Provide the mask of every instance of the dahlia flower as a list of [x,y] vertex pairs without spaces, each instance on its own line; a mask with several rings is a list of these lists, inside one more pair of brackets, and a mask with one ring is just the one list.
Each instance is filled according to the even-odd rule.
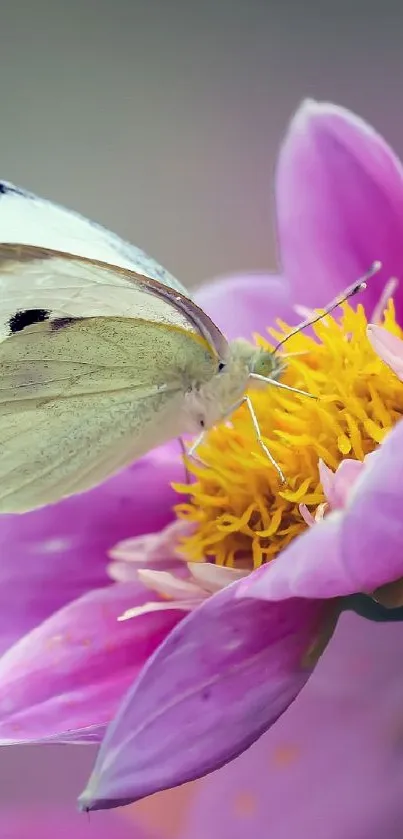
[[401,504],[403,386],[381,343],[402,338],[403,296],[398,284],[403,192],[403,168],[384,141],[362,121],[338,107],[307,102],[296,113],[280,152],[276,189],[282,278],[251,274],[217,281],[201,291],[197,299],[229,337],[256,335],[257,343],[272,348],[296,321],[298,307],[321,306],[380,259],[384,270],[370,282],[356,309],[347,303],[340,314],[316,323],[312,333],[297,333],[285,344],[286,368],[281,381],[318,397],[315,401],[274,387],[253,392],[252,397],[262,434],[287,478],[285,486],[261,450],[247,412],[241,407],[230,422],[211,431],[199,451],[202,462],[187,462],[193,481],[186,485],[179,447],[175,443],[155,452],[94,491],[22,517],[5,516],[0,522],[6,580],[2,618],[8,635],[0,665],[0,733],[3,743],[51,740],[80,742],[103,739],[94,772],[80,802],[85,810],[117,806],[212,772],[246,750],[280,717],[304,687],[332,635],[341,611],[353,609],[376,622],[400,618],[403,528],[398,518]]

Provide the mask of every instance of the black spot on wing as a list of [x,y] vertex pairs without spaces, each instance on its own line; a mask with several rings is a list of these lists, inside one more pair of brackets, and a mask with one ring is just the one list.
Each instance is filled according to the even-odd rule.
[[52,320],[50,324],[52,332],[56,332],[60,330],[64,329],[81,319],[82,318],[66,317],[59,317],[61,318],[56,318]]
[[43,309],[28,309],[26,310],[19,310],[9,319],[9,329],[12,334],[16,333],[34,324],[48,320],[50,316],[50,311]]
[[0,195],[15,194],[22,195],[26,197],[32,197],[31,194],[19,188],[12,184],[5,181],[0,181]]

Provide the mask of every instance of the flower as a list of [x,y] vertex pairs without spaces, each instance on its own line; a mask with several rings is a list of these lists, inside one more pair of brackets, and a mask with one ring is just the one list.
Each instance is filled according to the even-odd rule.
[[[236,757],[262,735],[294,700],[312,672],[332,634],[346,595],[372,591],[403,576],[402,531],[399,521],[399,443],[403,428],[398,421],[403,412],[403,387],[374,352],[366,335],[367,319],[361,304],[356,312],[346,304],[341,322],[329,317],[314,328],[315,338],[298,334],[287,342],[288,360],[283,382],[320,396],[317,402],[272,388],[252,396],[262,435],[287,476],[287,487],[280,486],[278,476],[260,450],[244,407],[233,418],[232,426],[215,428],[199,451],[203,464],[188,465],[196,479],[189,489],[190,499],[178,509],[194,529],[179,548],[194,562],[209,558],[216,564],[255,571],[205,600],[181,621],[158,648],[128,692],[103,741],[93,774],[81,799],[82,808],[114,807],[211,772]],[[400,166],[379,136],[341,108],[307,104],[295,118],[282,150],[278,173],[279,235],[287,278],[294,286],[297,266],[300,277],[324,276],[329,282],[319,286],[323,294],[333,281],[338,286],[362,274],[376,258],[388,265],[386,281],[398,271],[399,265],[388,261],[392,252],[389,233],[395,198],[402,185]],[[366,462],[343,511],[330,511],[308,529],[299,509],[332,503],[320,481],[318,462],[320,457],[332,472],[347,457]],[[332,275],[325,262],[338,249],[351,251]],[[391,301],[385,311],[384,328],[401,335]],[[380,234],[370,238],[357,209],[373,214],[370,229]],[[356,200],[356,213],[343,213],[351,191]],[[314,169],[320,187],[315,193],[305,175]],[[377,296],[367,295],[371,308],[383,296],[378,286]],[[312,251],[318,256],[313,275],[309,258]],[[290,207],[298,207],[299,216],[290,222]],[[314,222],[320,226],[320,240],[313,237]],[[402,301],[397,288],[395,304],[399,313]],[[310,305],[326,301],[312,298],[305,298]],[[287,332],[287,325],[279,323],[279,334]],[[372,199],[377,194],[383,186],[382,201]],[[342,470],[336,482],[340,494]]]
[[[153,568],[152,550],[144,557],[146,568],[126,582],[91,590],[90,584],[77,601],[63,594],[65,605],[13,645],[0,660],[0,735],[4,741],[47,739],[99,739],[132,681],[103,743],[92,778],[81,801],[84,808],[116,806],[209,772],[232,759],[265,732],[302,690],[332,632],[340,606],[333,596],[295,597],[268,603],[264,596],[243,596],[247,582],[241,577],[208,598],[205,583],[197,586],[190,608],[178,595],[178,558],[171,555],[165,543],[165,571]],[[232,570],[244,572],[261,565],[248,580],[252,586],[307,539],[327,525],[334,513],[307,530],[298,505],[314,509],[326,501],[317,470],[318,456],[330,457],[329,468],[335,468],[347,454],[362,458],[387,437],[379,452],[387,451],[389,431],[399,417],[403,387],[376,356],[367,340],[365,310],[345,307],[343,325],[330,318],[316,329],[319,345],[310,336],[290,339],[287,351],[304,354],[289,356],[284,382],[312,387],[321,403],[272,389],[253,396],[260,424],[277,457],[283,458],[289,485],[282,488],[250,432],[251,424],[242,408],[234,418],[233,427],[214,430],[202,451],[204,459],[214,452],[213,470],[192,466],[197,481],[190,487],[191,501],[179,511],[196,527],[175,550],[196,552],[189,561],[200,561],[202,539],[226,578]],[[300,251],[299,272],[307,279],[304,260],[316,240],[296,240],[282,208],[282,171],[293,171],[299,201],[304,192],[298,176],[310,164],[325,173],[344,155],[346,168],[352,157],[352,192],[364,183],[356,171],[375,145],[381,181],[383,168],[391,206],[402,177],[384,143],[344,112],[337,112],[349,138],[356,131],[355,147],[339,145],[334,159],[329,152],[328,134],[334,122],[333,108],[307,105],[308,117],[302,138],[297,118],[283,147],[278,174],[279,232],[283,261],[289,260],[287,281],[260,276],[230,279],[211,286],[199,298],[229,335],[246,335],[280,317],[279,332],[295,320],[292,301],[313,304],[313,288],[295,298],[297,283],[290,250]],[[180,463],[169,446],[114,479],[117,488],[128,475],[137,501],[136,522],[130,533],[128,507],[120,534],[108,545],[148,531],[145,512],[168,521],[173,497],[164,484],[168,473],[178,483]],[[327,302],[331,282],[339,289],[366,271],[374,259],[387,260],[390,242],[371,239],[336,280],[323,270],[319,304]],[[216,491],[220,475],[227,491],[237,490],[241,501],[219,525],[224,525],[225,538],[217,525],[217,508],[224,500]],[[354,384],[358,365],[364,364],[364,395],[343,393],[343,374],[349,369],[348,385]],[[309,134],[318,135],[318,124],[326,140],[307,145],[308,160],[300,161],[296,152]],[[305,195],[300,227],[308,223],[316,200],[310,189]],[[72,501],[70,527],[74,533],[74,510],[91,504],[89,493]],[[8,544],[19,543],[19,518],[11,517]],[[386,314],[385,327],[400,334],[391,303]],[[308,431],[314,416],[318,429],[307,445],[302,432],[304,416]],[[144,580],[162,593],[160,573],[171,573],[162,597],[151,593]],[[56,507],[41,512],[40,528],[46,531]],[[127,553],[111,573],[126,574],[131,561]],[[368,303],[380,302],[374,281],[367,292]],[[206,544],[202,519],[217,527]],[[105,553],[94,563],[105,584]],[[340,423],[332,400],[344,398]],[[286,448],[275,439],[276,429],[289,437]],[[109,510],[94,517],[107,530]],[[166,600],[168,583],[176,586],[176,599]],[[277,545],[275,562],[264,564],[272,555],[269,538]],[[394,298],[398,315],[403,307],[399,287]],[[297,451],[290,452],[293,430],[299,436]],[[218,460],[219,442],[225,444],[226,459]],[[263,523],[256,518],[255,497],[263,501],[258,511]],[[348,233],[339,242],[344,249],[351,238]],[[324,363],[332,362],[333,383]],[[231,548],[232,534],[237,534],[238,548]],[[129,609],[134,618],[118,621]],[[270,524],[263,525],[268,505]],[[155,489],[150,493],[147,482],[153,479]],[[319,448],[325,430],[325,451]],[[347,368],[340,366],[340,350]],[[236,468],[226,468],[232,457]],[[216,511],[208,520],[207,508]],[[97,490],[101,495],[110,482]],[[334,182],[340,186],[339,171]]]

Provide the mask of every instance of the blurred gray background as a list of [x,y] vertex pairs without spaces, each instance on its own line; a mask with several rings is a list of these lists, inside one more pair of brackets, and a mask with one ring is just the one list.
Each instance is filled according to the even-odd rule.
[[352,108],[379,125],[390,141],[403,148],[403,122],[400,112],[403,61],[401,39],[403,12],[396,4],[316,0],[281,0],[106,0],[2,0],[0,24],[1,175],[97,219],[152,253],[188,286],[223,272],[276,266],[272,224],[272,174],[278,145],[292,111],[305,96],[334,100]]
[[[66,0],[2,0],[0,20],[0,74],[1,176],[75,209],[105,224],[150,252],[189,286],[232,270],[275,268],[276,256],[273,231],[272,176],[278,146],[292,112],[306,95],[335,101],[356,110],[376,125],[397,148],[403,151],[403,122],[401,100],[403,68],[402,34],[403,8],[391,3],[345,2],[244,0]],[[21,803],[71,801],[82,786],[93,757],[90,751],[67,748],[0,750],[0,802]]]

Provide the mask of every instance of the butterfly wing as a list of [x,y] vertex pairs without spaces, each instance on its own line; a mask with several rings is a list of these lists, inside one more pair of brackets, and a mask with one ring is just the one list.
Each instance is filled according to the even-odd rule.
[[146,320],[114,317],[91,317],[79,319],[41,321],[11,335],[0,344],[0,512],[24,512],[92,487],[157,445],[185,431],[183,370],[186,365],[209,377],[215,368],[215,358],[192,331]]
[[100,315],[119,315],[131,317],[149,317],[154,321],[162,321],[189,329],[204,338],[220,360],[225,360],[228,350],[228,343],[214,322],[190,298],[150,277],[97,260],[44,248],[9,243],[0,245],[0,340],[19,328],[20,324],[26,322],[25,312],[36,313],[41,319],[57,317],[84,317]]
[[59,250],[102,261],[132,270],[157,280],[165,285],[186,295],[186,289],[165,269],[140,249],[132,245],[95,223],[88,220],[76,213],[48,201],[5,181],[0,181],[0,242],[21,243]]
[[[183,413],[185,391],[193,381],[207,381],[216,373],[218,359],[225,359],[228,348],[225,338],[202,310],[173,286],[119,265],[41,247],[11,243],[0,245],[0,512],[29,510],[93,486],[155,446],[186,431]],[[0,189],[0,232],[2,228],[1,200],[4,196]],[[119,356],[119,365],[111,361]]]

